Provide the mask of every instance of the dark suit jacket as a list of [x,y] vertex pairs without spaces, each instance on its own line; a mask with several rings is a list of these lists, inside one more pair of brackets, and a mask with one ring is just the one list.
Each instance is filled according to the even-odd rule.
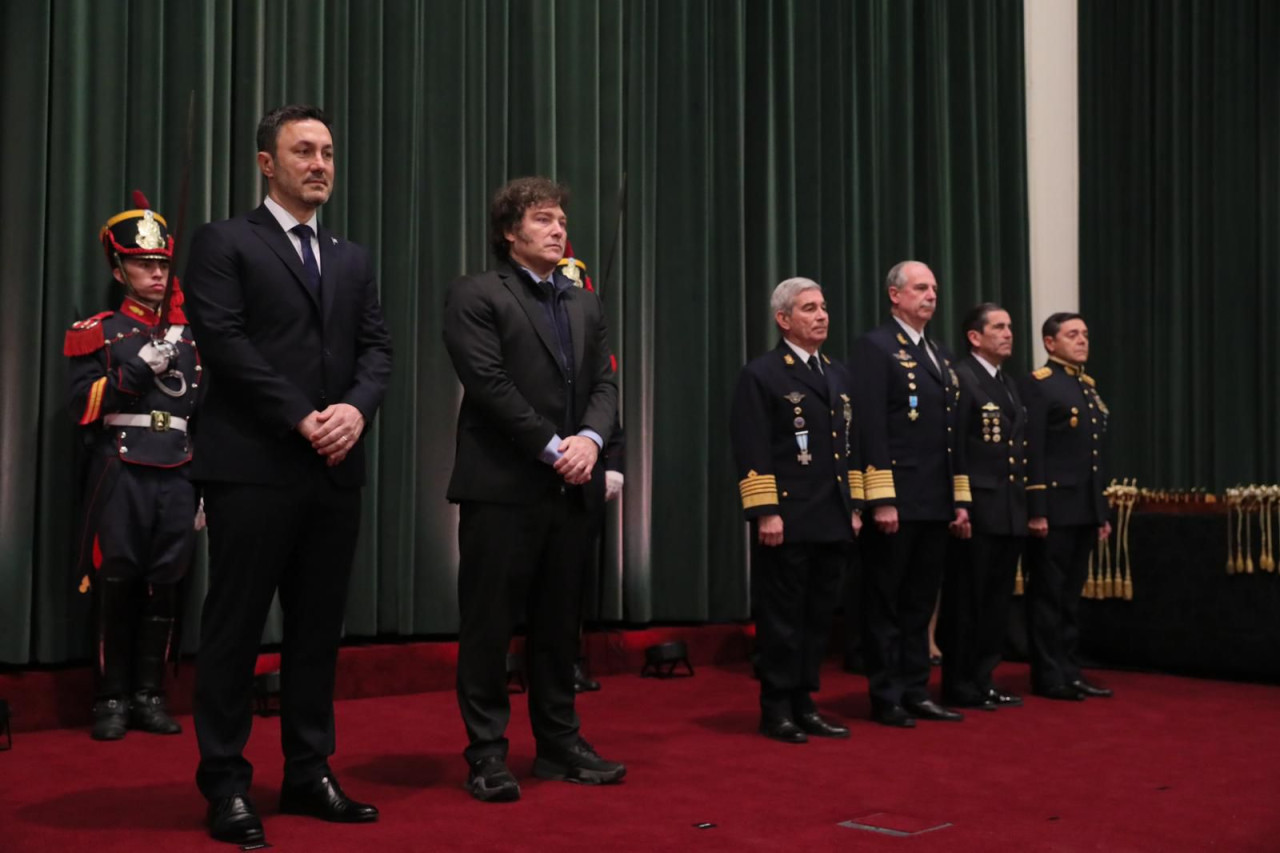
[[978,533],[1007,536],[1022,536],[1027,534],[1026,488],[1026,412],[1012,380],[1007,377],[1003,386],[970,354],[955,362],[955,370],[960,382],[958,417],[962,439],[957,449],[963,453],[963,463],[968,473],[973,499],[969,512],[974,531]]
[[[458,416],[455,465],[447,490],[447,500],[522,503],[538,500],[563,482],[552,467],[538,458],[554,434],[565,438],[586,427],[595,431],[607,444],[616,420],[618,392],[611,364],[602,305],[595,293],[569,286],[563,294],[573,348],[573,375],[566,376],[560,360],[556,334],[531,278],[504,262],[488,272],[461,277],[450,284],[445,301],[444,340],[464,392]],[[585,495],[589,504],[603,501],[603,453]]]
[[[318,232],[322,278],[321,301],[306,286],[303,265],[287,234],[264,205],[246,215],[204,225],[193,234],[186,286],[188,315],[200,340],[207,385],[193,465],[193,478],[200,480],[271,484],[290,484],[324,461],[294,428],[306,415],[338,402],[350,403],[363,414],[367,430],[384,396],[391,369],[391,345],[381,311],[371,260],[365,248],[337,237],[321,225]],[[328,470],[335,484],[361,486],[366,473],[363,437],[342,463]]]
[[1105,485],[1101,448],[1107,425],[1108,411],[1096,389],[1095,381],[1079,368],[1052,361],[1022,378],[1019,388],[1028,410],[1028,494],[1029,514],[1033,517],[1047,517],[1050,526],[1102,525],[1110,514],[1103,493]]
[[[773,513],[782,516],[784,543],[852,541],[851,512],[863,503],[861,466],[857,463],[856,414],[852,405],[852,383],[844,366],[823,356],[823,374],[817,374],[797,358],[783,341],[776,349],[749,362],[740,373],[732,405],[730,431],[744,515],[749,521]],[[803,432],[808,454],[808,464],[801,463],[797,434]]]
[[924,349],[913,344],[897,322],[892,319],[856,340],[850,362],[855,378],[855,410],[860,416],[861,461],[866,467],[864,479],[867,506],[894,505],[901,521],[951,521],[957,507],[967,507],[971,499],[968,479],[956,452],[956,406],[959,390],[948,352],[935,346],[936,368]]

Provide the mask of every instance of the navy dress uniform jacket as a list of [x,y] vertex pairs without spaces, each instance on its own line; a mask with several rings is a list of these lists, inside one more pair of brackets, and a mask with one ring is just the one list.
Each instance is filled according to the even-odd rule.
[[[821,355],[823,374],[815,372],[797,358],[783,341],[776,349],[749,362],[741,371],[732,405],[731,436],[744,514],[748,521],[772,514],[782,515],[785,543],[852,541],[851,514],[863,502],[863,492],[850,374],[842,364]],[[807,443],[807,454],[796,439],[802,433],[801,440]]]
[[970,354],[955,363],[955,370],[960,382],[958,415],[962,444],[963,463],[968,474],[972,495],[969,516],[975,532],[1005,536],[1024,536],[1027,531],[1026,470],[1028,446],[1025,435],[1027,415],[1014,383],[1007,379],[1002,383],[994,377]]
[[950,357],[940,346],[933,349],[938,363],[936,368],[922,346],[915,346],[894,319],[857,339],[851,361],[859,368],[854,410],[860,415],[859,435],[867,506],[894,505],[901,521],[952,521],[956,508],[966,508],[971,500],[970,485],[961,454],[957,452],[957,406],[960,390]]
[[1020,389],[1028,414],[1028,510],[1030,517],[1047,517],[1051,526],[1092,525],[1101,526],[1108,518],[1108,507],[1103,493],[1105,484],[1101,451],[1109,413],[1096,388],[1095,380],[1078,367],[1051,359],[1048,363],[1022,379]]

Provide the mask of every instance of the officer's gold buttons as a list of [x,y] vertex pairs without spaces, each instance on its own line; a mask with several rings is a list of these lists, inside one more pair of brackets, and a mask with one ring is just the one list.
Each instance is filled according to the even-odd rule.
[[1011,474],[1010,473],[1009,478],[1010,482],[1015,482],[1016,480],[1015,475]]
[[1013,465],[1017,464],[1016,461],[1015,457],[1010,457],[1008,458],[1009,464]]

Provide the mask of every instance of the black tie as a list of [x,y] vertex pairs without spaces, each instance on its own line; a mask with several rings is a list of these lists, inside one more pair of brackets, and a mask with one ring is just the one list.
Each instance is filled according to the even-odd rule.
[[997,368],[996,375],[996,380],[1000,383],[1010,402],[1015,403],[1012,393],[1001,368]]
[[560,296],[560,292],[553,280],[547,280],[539,283],[552,325],[555,331],[560,352],[562,365],[567,375],[571,375],[574,371],[572,337],[566,309]]
[[815,354],[808,357],[807,364],[812,371],[821,375],[822,373],[821,367],[817,355]]
[[300,238],[302,259],[308,286],[315,298],[319,301],[321,284],[321,273],[311,245],[313,230],[309,225],[299,224],[289,230]]

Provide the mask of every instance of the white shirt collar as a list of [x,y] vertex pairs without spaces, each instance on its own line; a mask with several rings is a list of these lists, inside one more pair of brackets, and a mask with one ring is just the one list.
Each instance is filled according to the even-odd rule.
[[923,336],[897,316],[893,314],[893,318],[907,334],[913,345],[919,345],[920,341]]
[[995,378],[999,368],[991,364],[976,351],[971,351],[972,355],[977,362],[982,365],[987,372],[994,378]]
[[311,227],[314,235],[318,237],[318,230],[316,226],[316,213],[313,209],[311,217],[303,223],[298,220],[269,195],[264,200],[264,204],[286,233],[291,233],[291,229],[301,223]]
[[811,355],[818,355],[818,353],[810,353],[785,337],[782,339],[801,361],[807,363]]

